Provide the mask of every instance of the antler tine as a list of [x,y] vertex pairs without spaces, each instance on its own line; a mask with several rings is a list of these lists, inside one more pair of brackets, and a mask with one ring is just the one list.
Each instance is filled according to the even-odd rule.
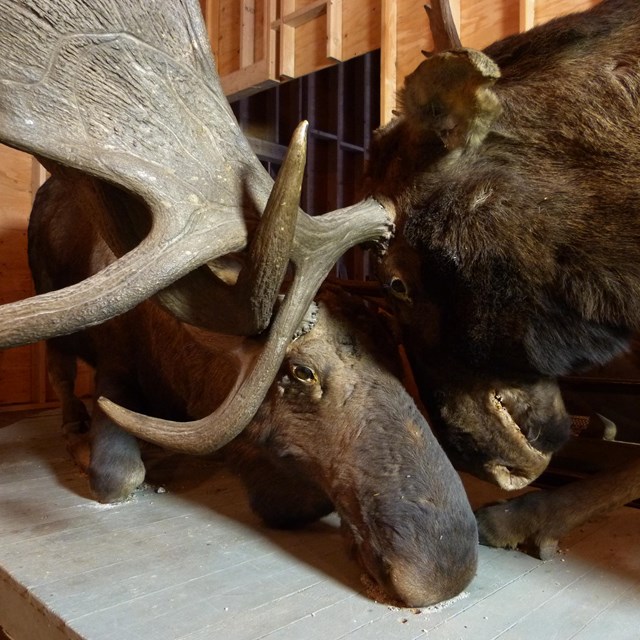
[[[70,11],[67,0],[0,0],[0,49],[6,56],[0,75],[0,136],[6,143],[121,186],[144,200],[153,216],[152,234],[125,260],[84,285],[36,299],[3,306],[0,310],[0,346],[7,347],[72,332],[123,312],[218,256],[242,249],[246,243],[246,217],[263,211],[272,183],[245,140],[225,100],[216,75],[198,3],[192,0],[156,0],[154,8],[122,0],[105,0],[100,4],[82,0],[68,0],[78,6]],[[233,327],[239,333],[253,332],[254,326],[267,324],[264,317],[244,322],[246,304],[237,293],[231,294],[203,269],[160,296],[179,318],[217,331]],[[210,306],[203,310],[202,300],[219,300],[219,294],[233,302],[224,316]],[[198,290],[196,302],[189,288]],[[232,317],[236,309],[240,320]]]
[[248,259],[235,285],[230,286],[217,280],[208,268],[204,267],[192,272],[177,283],[158,293],[155,297],[175,315],[185,322],[224,333],[239,335],[256,335],[268,326],[287,267],[293,244],[306,158],[308,122],[302,121],[294,132],[286,155],[268,199],[266,207],[247,249]]
[[249,260],[247,268],[241,272],[237,285],[247,301],[246,307],[261,331],[270,319],[291,256],[306,160],[308,121],[302,121],[294,132],[287,154],[279,172],[257,231],[252,239],[249,249]]
[[425,4],[424,7],[428,17],[431,31],[435,48],[435,52],[451,49],[458,49],[462,47],[461,41],[452,14],[449,0],[432,0],[431,5]]
[[296,269],[293,282],[277,315],[264,348],[258,356],[250,370],[243,372],[225,401],[215,412],[199,420],[183,423],[152,418],[123,408],[105,398],[98,399],[102,410],[113,420],[125,429],[138,437],[176,451],[194,454],[205,454],[219,449],[239,434],[254,416],[279,368],[291,338],[297,329],[323,280],[338,258],[349,248],[357,244],[391,238],[392,228],[389,213],[394,207],[389,203],[382,204],[371,198],[353,206],[317,217],[299,216],[294,246],[291,257]]

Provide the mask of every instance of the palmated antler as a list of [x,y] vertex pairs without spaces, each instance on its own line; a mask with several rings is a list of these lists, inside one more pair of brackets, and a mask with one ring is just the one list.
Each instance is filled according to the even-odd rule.
[[[238,417],[221,423],[219,440],[226,441],[243,428],[264,396],[289,342],[324,276],[342,253],[355,244],[385,238],[392,222],[386,209],[372,200],[313,219],[297,209],[304,157],[305,124],[297,133],[293,151],[249,250],[251,265],[233,288],[217,280],[204,264],[219,256],[242,250],[247,244],[246,221],[264,211],[273,185],[243,136],[220,88],[197,0],[155,0],[143,3],[127,0],[0,0],[0,138],[6,143],[116,185],[135,195],[148,207],[152,218],[148,234],[111,266],[75,286],[0,307],[0,347],[13,346],[77,331],[122,313],[154,294],[180,319],[212,330],[258,334],[270,321],[272,306],[290,258],[296,266],[295,280],[271,330],[265,350],[221,410]],[[135,432],[136,424],[126,423]]]
[[[149,417],[123,408],[104,398],[99,399],[100,407],[122,427],[141,438],[176,451],[195,454],[209,453],[223,446],[236,436],[252,418],[260,405],[283,360],[290,341],[304,318],[308,308],[327,273],[340,256],[351,246],[382,237],[388,232],[387,220],[379,218],[380,206],[373,200],[317,217],[299,216],[295,239],[290,258],[295,267],[294,278],[270,331],[265,345],[246,371],[241,372],[234,387],[223,404],[211,415],[192,422],[176,422]],[[353,214],[369,217],[369,223],[360,227],[353,224]],[[305,138],[294,136],[294,144],[306,144]],[[377,229],[370,223],[379,219]],[[288,156],[295,148],[293,141]]]

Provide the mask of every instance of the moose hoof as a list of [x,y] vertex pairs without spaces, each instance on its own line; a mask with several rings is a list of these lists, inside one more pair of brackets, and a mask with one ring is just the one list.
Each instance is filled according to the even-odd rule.
[[90,486],[93,493],[97,500],[102,503],[112,503],[124,501],[143,483],[145,476],[145,468],[143,462],[139,459],[135,461],[128,461],[128,465],[117,464],[113,461],[107,468],[98,468],[92,463],[89,468]]
[[551,560],[557,555],[558,551],[558,539],[554,538],[547,537],[543,537],[536,543],[537,549],[537,554],[540,559],[544,561]]

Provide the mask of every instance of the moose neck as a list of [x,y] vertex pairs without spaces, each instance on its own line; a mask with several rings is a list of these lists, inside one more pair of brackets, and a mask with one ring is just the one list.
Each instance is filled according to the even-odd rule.
[[146,342],[140,349],[146,349],[150,357],[137,365],[139,369],[136,373],[145,396],[153,406],[172,416],[197,419],[209,414],[223,402],[243,369],[250,361],[255,349],[247,348],[248,339],[203,331],[178,321],[154,303],[145,302],[131,313],[136,323],[143,322],[146,330],[140,333]]

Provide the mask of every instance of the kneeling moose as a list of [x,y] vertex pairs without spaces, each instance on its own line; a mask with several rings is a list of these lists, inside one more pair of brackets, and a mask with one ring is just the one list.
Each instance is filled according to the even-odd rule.
[[[476,524],[459,479],[398,377],[397,357],[391,340],[363,304],[325,293],[319,298],[315,313],[289,347],[284,362],[255,418],[225,450],[246,485],[253,509],[270,525],[281,527],[301,526],[336,510],[341,517],[344,532],[363,568],[393,597],[413,606],[430,604],[457,595],[475,574],[477,546]],[[96,396],[104,395],[130,409],[176,420],[205,417],[225,400],[241,371],[259,348],[259,340],[216,334],[181,323],[158,305],[148,300],[128,313],[80,333],[47,341],[52,381],[62,400],[67,439],[75,450],[88,421],[83,405],[73,394],[76,356],[96,367]],[[92,180],[79,175],[75,183],[54,176],[39,190],[29,226],[30,263],[38,294],[79,281],[116,259],[73,200],[80,181]],[[137,440],[113,423],[97,405],[91,418],[89,477],[93,492],[101,502],[124,500],[144,479],[145,471]],[[201,451],[209,449],[204,435]]]
[[[279,526],[301,525],[336,509],[360,562],[381,586],[409,605],[426,605],[457,594],[470,580],[476,567],[477,527],[457,476],[393,372],[392,354],[364,335],[370,323],[328,301],[320,302],[314,328],[290,341],[323,279],[341,254],[355,244],[388,240],[394,210],[371,198],[346,209],[311,218],[298,208],[305,154],[294,145],[292,176],[274,184],[249,148],[223,96],[197,0],[109,1],[17,0],[0,11],[0,48],[5,56],[0,73],[0,138],[12,146],[39,155],[55,175],[38,196],[30,227],[30,259],[39,295],[0,308],[0,348],[50,338],[54,381],[63,400],[69,438],[76,444],[86,416],[71,391],[76,355],[95,363],[97,391],[127,406],[101,401],[91,420],[89,476],[98,500],[124,499],[145,476],[136,439],[116,426],[176,450],[203,453],[226,445],[247,486],[254,508],[266,521]],[[207,263],[236,251],[250,256],[233,287],[212,275]],[[283,303],[272,313],[288,265],[293,275]],[[219,333],[261,337],[223,339]],[[152,412],[160,418],[145,418],[134,411]],[[192,418],[180,425],[174,418]]]

